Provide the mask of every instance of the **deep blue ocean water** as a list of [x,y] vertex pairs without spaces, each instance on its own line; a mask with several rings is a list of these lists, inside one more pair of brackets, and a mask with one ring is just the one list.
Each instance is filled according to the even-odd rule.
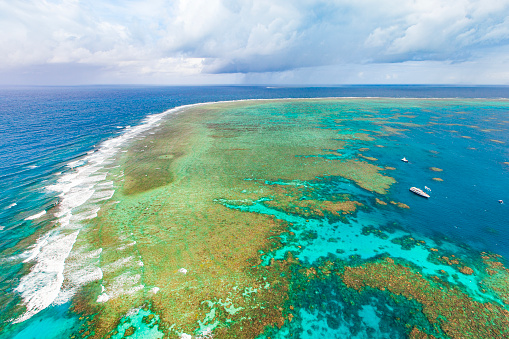
[[0,225],[3,229],[0,239],[0,251],[11,247],[35,226],[22,220],[41,207],[54,203],[53,198],[39,190],[55,179],[54,174],[64,170],[67,163],[95,149],[101,141],[119,134],[127,126],[135,125],[148,115],[158,113],[177,106],[203,102],[245,99],[315,97],[414,97],[431,98],[435,97],[496,98],[509,97],[509,87],[465,87],[385,86],[315,87],[309,88],[287,87],[135,87],[105,86],[87,87],[62,87],[0,88],[0,203]]
[[[21,260],[11,260],[36,242],[29,237],[42,228],[51,228],[51,218],[33,218],[58,203],[58,194],[45,189],[70,169],[69,164],[83,156],[97,150],[101,142],[122,134],[128,126],[138,125],[145,117],[182,105],[215,101],[268,98],[329,97],[450,98],[509,98],[509,87],[354,86],[301,88],[297,87],[257,87],[235,86],[185,87],[103,86],[79,87],[30,87],[0,88],[0,261],[0,289],[4,295],[0,308],[0,313],[8,313],[20,299],[4,297],[13,292],[24,272]],[[509,121],[509,102],[489,106],[483,100],[463,103],[459,100],[447,110],[470,112],[464,119],[457,115],[447,117],[447,112],[441,111],[442,123],[450,124],[434,128],[412,129],[412,134],[404,133],[387,138],[394,157],[372,149],[371,156],[377,157],[383,165],[398,167],[395,177],[398,182],[391,190],[390,195],[396,201],[411,201],[411,213],[406,215],[406,227],[429,237],[450,238],[479,250],[489,250],[509,257],[509,238],[505,233],[509,218],[509,166],[503,163],[509,161],[509,136],[503,121]],[[59,307],[50,312],[42,312],[12,333],[3,334],[7,337],[59,338],[76,320],[65,320],[65,311],[55,312]],[[415,196],[408,197],[408,186],[427,185],[432,189],[433,199],[425,200]],[[406,112],[419,115],[413,122],[428,121],[434,110],[441,108],[431,105],[425,117],[422,110]],[[56,328],[53,334],[42,335],[38,330],[42,325]],[[496,129],[498,123],[501,129],[490,132],[489,139],[480,129]],[[404,156],[410,159],[408,166],[402,167],[399,159]],[[430,173],[430,166],[440,167],[444,172]],[[441,184],[431,181],[433,175],[445,180]],[[480,128],[464,127],[457,124],[476,126]],[[498,204],[499,199],[505,200],[507,204]],[[438,153],[429,153],[431,147]]]

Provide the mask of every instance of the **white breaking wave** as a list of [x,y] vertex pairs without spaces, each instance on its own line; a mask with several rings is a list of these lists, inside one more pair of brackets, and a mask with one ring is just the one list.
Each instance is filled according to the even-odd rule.
[[121,258],[114,262],[107,265],[103,267],[103,271],[108,272],[113,272],[120,268],[125,267],[134,261],[134,256],[128,256],[130,257]]
[[[86,162],[84,159],[79,159],[74,161],[69,162],[66,166],[69,168],[74,168],[82,166],[87,163]],[[86,153],[89,155],[93,153],[94,153],[94,151],[90,151]]]
[[128,244],[124,245],[123,245],[117,248],[118,251],[124,250],[129,247],[133,246],[138,242],[134,241]]
[[37,219],[41,217],[47,213],[46,210],[45,210],[41,211],[41,212],[34,215],[30,216],[24,219],[27,220],[33,220]]
[[26,311],[23,315],[14,320],[15,323],[25,321],[50,305],[57,296],[64,278],[63,274],[65,259],[69,254],[78,235],[79,231],[66,235],[48,234],[39,240],[30,251],[30,256],[23,262],[36,261],[29,274],[23,277],[15,291],[19,292],[24,300]]
[[65,268],[64,272],[65,280],[65,288],[62,287],[57,297],[53,303],[56,304],[62,304],[68,301],[78,290],[82,286],[90,282],[102,279],[103,277],[103,272],[99,266],[102,250],[101,248],[95,250],[77,249],[75,244],[72,252],[65,261]]
[[141,276],[140,274],[131,275],[130,273],[125,273],[118,276],[110,283],[108,288],[103,288],[103,293],[98,296],[96,302],[101,303],[106,302],[111,299],[118,297],[125,294],[132,294],[144,289],[145,285],[144,284],[140,284]]
[[107,302],[110,298],[108,294],[106,293],[101,293],[103,294],[99,295],[96,301],[98,303],[102,303]]
[[[96,217],[102,203],[114,195],[113,182],[107,180],[108,171],[120,149],[128,142],[139,137],[144,132],[158,125],[161,119],[168,114],[192,105],[175,108],[159,114],[148,116],[140,125],[133,127],[127,126],[122,134],[114,138],[107,140],[101,144],[97,151],[88,153],[83,158],[70,162],[67,166],[71,171],[62,174],[55,184],[51,185],[45,188],[59,193],[60,201],[55,213],[56,220],[53,230],[40,237],[32,247],[21,255],[25,263],[34,263],[29,273],[21,279],[19,286],[15,289],[22,297],[27,311],[12,322],[23,322],[52,304],[62,304],[69,300],[82,284],[102,278],[102,271],[99,267],[100,251],[91,249],[86,253],[80,253],[72,256],[69,267],[65,267],[66,261],[69,256],[80,231],[84,225],[82,221]],[[133,293],[143,288],[139,281],[139,276],[134,276],[134,281],[124,276],[119,280],[115,281],[112,295],[102,294],[97,302],[103,302],[120,293]],[[37,219],[47,212],[44,211],[25,219],[30,220]],[[64,278],[68,281],[70,287],[62,290]],[[66,273],[64,277],[64,268]]]

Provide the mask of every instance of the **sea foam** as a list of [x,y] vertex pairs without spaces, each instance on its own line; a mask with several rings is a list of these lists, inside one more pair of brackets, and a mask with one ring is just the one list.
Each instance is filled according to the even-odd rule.
[[[82,221],[96,217],[101,203],[111,198],[114,194],[113,183],[107,179],[108,171],[120,149],[132,140],[140,137],[142,133],[158,125],[163,117],[170,113],[177,111],[187,106],[182,106],[161,113],[149,116],[143,120],[140,125],[133,127],[127,126],[121,135],[104,141],[95,152],[89,152],[83,158],[70,162],[67,166],[69,170],[61,174],[56,183],[47,187],[47,190],[57,192],[60,200],[55,212],[56,221],[53,229],[40,237],[33,246],[21,255],[24,262],[33,264],[29,273],[22,278],[15,290],[22,296],[26,311],[12,322],[23,322],[52,304],[59,304],[67,302],[79,287],[88,282],[102,278],[102,270],[98,267],[100,252],[96,249],[89,250],[88,255],[79,255],[73,256],[72,264],[66,267],[66,260],[69,256],[80,231],[83,227]],[[116,284],[115,290],[131,293],[140,289],[144,286],[137,283],[140,277],[136,276],[133,281],[124,276]],[[43,211],[25,219],[34,220],[44,215],[47,211]],[[104,293],[99,300],[104,302],[111,297]],[[69,287],[62,290],[64,279]],[[122,281],[128,285],[121,287]],[[64,277],[64,270],[69,276]]]
[[30,220],[34,220],[39,218],[46,214],[47,212],[48,211],[45,210],[41,211],[41,212],[34,215],[30,216],[26,218],[24,219],[28,221]]
[[63,274],[65,259],[69,254],[78,235],[79,230],[68,235],[52,233],[47,235],[38,241],[30,251],[30,256],[24,262],[36,261],[29,274],[23,277],[15,291],[21,294],[26,307],[26,312],[22,315],[14,320],[15,323],[25,321],[51,304],[57,296],[64,278]]

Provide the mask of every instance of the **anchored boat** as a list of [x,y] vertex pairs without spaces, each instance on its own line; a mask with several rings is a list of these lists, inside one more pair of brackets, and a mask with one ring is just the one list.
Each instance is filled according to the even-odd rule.
[[418,195],[423,197],[428,198],[431,196],[429,195],[420,189],[415,187],[411,187],[409,190],[414,193]]

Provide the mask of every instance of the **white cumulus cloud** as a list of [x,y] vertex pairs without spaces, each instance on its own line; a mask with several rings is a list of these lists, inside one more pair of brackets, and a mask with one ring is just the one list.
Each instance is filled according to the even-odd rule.
[[[74,67],[79,74],[87,74],[85,82],[115,80],[129,82],[146,82],[193,77],[193,81],[209,81],[213,78],[238,82],[238,75],[244,75],[243,79],[270,79],[293,79],[289,72],[303,75],[315,69],[325,82],[333,81],[321,72],[324,67],[337,70],[351,68],[369,83],[370,65],[399,65],[406,70],[408,64],[438,62],[444,67],[461,64],[480,73],[486,71],[486,58],[493,58],[501,68],[507,65],[506,51],[509,44],[509,0],[244,0],[124,0],[32,0],[16,1],[0,0],[0,75],[4,74],[4,82],[21,74],[27,82],[33,69],[48,75],[61,69],[71,73]],[[390,73],[384,81],[403,78]],[[498,76],[498,82],[509,82]]]

